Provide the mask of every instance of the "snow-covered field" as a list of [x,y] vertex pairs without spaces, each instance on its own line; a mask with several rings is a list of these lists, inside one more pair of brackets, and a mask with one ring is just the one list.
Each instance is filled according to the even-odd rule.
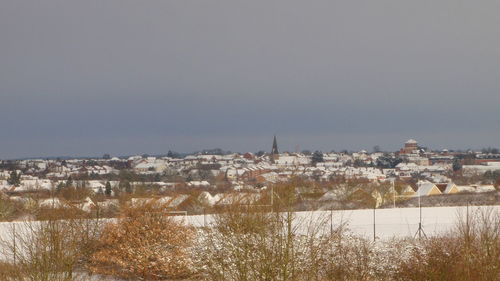
[[[309,212],[299,212],[295,213],[297,220],[302,223],[311,221],[315,222],[324,221],[324,227],[329,228],[332,221],[334,226],[343,223],[347,223],[348,228],[355,234],[369,238],[373,237],[374,210],[367,209],[365,210],[325,211]],[[394,209],[379,209],[375,210],[375,233],[377,238],[386,239],[394,237],[402,238],[405,237],[413,237],[418,230],[419,220],[419,208],[396,208]],[[424,232],[428,236],[436,235],[453,229],[460,215],[464,216],[466,213],[466,207],[429,207],[427,208],[422,208],[422,224]],[[206,225],[209,226],[213,221],[213,217],[209,215],[191,216],[179,217],[179,219],[183,219],[189,224],[197,227]],[[24,222],[5,222],[0,224],[0,239],[9,239],[13,225],[15,224],[18,232],[24,228]],[[494,206],[473,206],[468,208],[470,213],[480,210],[492,209],[496,214],[500,213],[500,205]],[[0,248],[0,258],[6,258],[1,255],[1,249]]]
[[[397,208],[393,209],[379,209],[375,210],[375,233],[378,238],[407,237],[413,237],[418,229],[420,217],[419,208]],[[363,210],[326,211],[308,212],[296,212],[297,221],[306,222],[310,220],[327,222],[329,228],[331,216],[334,225],[338,225],[342,222],[346,222],[350,230],[355,234],[367,237],[373,237],[374,211],[370,209]],[[459,214],[465,215],[468,207],[428,207],[422,209],[422,228],[427,236],[431,236],[451,230],[456,223],[458,219]],[[214,220],[210,215],[202,216],[186,216],[186,222],[194,226],[199,226],[208,225]],[[494,206],[473,206],[469,207],[469,213],[490,208],[500,214],[500,205]]]

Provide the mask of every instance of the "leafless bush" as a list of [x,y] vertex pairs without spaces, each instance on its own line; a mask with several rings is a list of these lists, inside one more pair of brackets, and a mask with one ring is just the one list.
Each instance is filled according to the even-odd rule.
[[19,269],[20,268],[11,263],[5,262],[0,262],[0,271],[1,275],[0,275],[3,279],[1,280],[8,281],[13,281],[22,280],[22,274]]
[[280,190],[280,195],[275,201],[272,213],[257,206],[240,206],[236,205],[226,208],[224,212],[215,215],[215,222],[211,227],[203,229],[199,236],[199,246],[196,256],[198,256],[196,266],[199,270],[199,278],[207,280],[330,280],[325,278],[329,273],[325,268],[332,255],[330,246],[342,236],[342,226],[334,226],[329,218],[312,216],[304,221],[299,221],[292,210],[293,197],[288,195],[284,190]]
[[366,239],[350,235],[345,229],[343,225],[332,225],[329,217],[310,217],[300,222],[292,212],[259,212],[246,210],[233,210],[229,213],[218,214],[213,227],[204,229],[199,235],[200,245],[198,252],[197,268],[200,269],[200,278],[206,280],[294,280],[301,281],[313,280],[317,281],[340,280],[389,280],[389,271],[393,270],[385,260],[391,254],[396,255],[396,251],[377,252],[374,244]]
[[200,246],[197,253],[200,257],[197,262],[200,278],[206,280],[309,280],[321,281],[334,280],[392,280],[481,280],[497,281],[500,274],[500,215],[493,209],[473,213],[459,220],[455,230],[444,236],[418,240],[408,238],[373,242],[361,237],[351,235],[340,227],[324,228],[328,223],[328,218],[309,218],[303,221],[297,221],[294,213],[282,208],[273,212],[260,211],[250,207],[235,206],[215,216],[214,226],[202,230],[199,237]]
[[25,212],[25,210],[21,203],[12,201],[7,198],[3,198],[1,193],[0,195],[0,221],[3,221],[12,219],[20,215]]
[[399,265],[399,269],[394,277],[395,280],[439,280],[443,281],[450,280],[460,280],[498,281],[500,274],[500,214],[493,209],[488,209],[471,213],[461,217],[454,231],[440,237],[434,237],[423,241],[413,250],[409,259],[403,259]]
[[75,271],[84,263],[86,257],[89,253],[94,251],[95,242],[99,231],[99,221],[79,218],[70,218],[63,220],[27,221],[13,224],[8,237],[2,238],[2,247],[11,267],[17,269],[9,276],[10,280],[28,280],[35,281],[79,280],[78,275],[75,275]]
[[288,280],[293,277],[296,268],[293,253],[295,241],[291,228],[291,224],[284,226],[290,218],[279,214],[275,218],[271,213],[257,212],[233,211],[217,215],[216,224],[213,228],[205,229],[200,238],[203,246],[200,247],[198,267],[204,269],[199,273],[207,280],[275,280],[279,277]]
[[114,223],[106,224],[100,239],[99,250],[93,254],[90,269],[96,273],[119,276],[126,278],[138,278],[150,280],[162,280],[168,278],[175,279],[184,278],[190,275],[192,271],[191,259],[189,253],[189,248],[195,233],[193,229],[176,220],[165,212],[161,208],[148,206],[143,206],[136,208],[130,208],[124,211],[125,216]]

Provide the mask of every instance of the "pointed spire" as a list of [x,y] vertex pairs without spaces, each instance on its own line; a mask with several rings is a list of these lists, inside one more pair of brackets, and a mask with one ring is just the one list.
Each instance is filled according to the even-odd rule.
[[277,142],[276,135],[274,135],[273,144],[271,153],[272,155],[276,155],[279,154]]

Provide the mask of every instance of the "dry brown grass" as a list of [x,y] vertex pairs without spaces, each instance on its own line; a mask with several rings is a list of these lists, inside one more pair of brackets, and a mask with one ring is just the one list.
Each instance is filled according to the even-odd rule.
[[26,209],[24,208],[23,204],[11,200],[7,198],[2,197],[2,194],[0,194],[0,221],[6,221],[14,219],[19,216],[25,213],[26,213]]
[[2,281],[13,281],[22,280],[21,277],[22,275],[20,271],[19,267],[11,263],[1,262],[0,263],[0,276]]

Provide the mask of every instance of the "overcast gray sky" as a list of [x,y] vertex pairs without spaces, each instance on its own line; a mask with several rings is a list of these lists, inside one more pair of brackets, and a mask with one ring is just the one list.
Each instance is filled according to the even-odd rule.
[[98,0],[72,1],[6,0],[0,2],[0,159],[34,156],[164,153],[170,149],[185,152],[214,147],[237,151],[269,150],[275,133],[282,150],[309,149],[370,149],[375,145],[395,151],[407,138],[416,138],[422,145],[434,148],[476,148],[500,145],[500,1],[402,0],[328,0],[322,1],[274,0],[180,0],[174,1]]

